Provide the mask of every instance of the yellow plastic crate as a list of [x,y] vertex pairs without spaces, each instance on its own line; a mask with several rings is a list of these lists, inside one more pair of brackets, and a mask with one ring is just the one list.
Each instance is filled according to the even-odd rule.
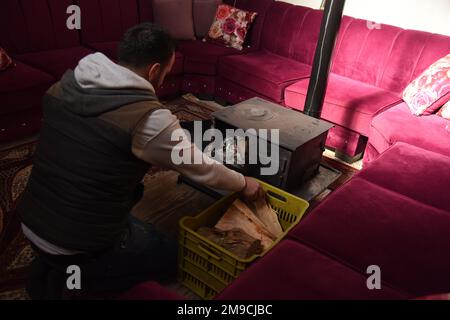
[[[213,227],[220,219],[239,194],[235,193],[223,198],[195,217],[185,217],[180,221],[179,252],[179,278],[180,282],[204,299],[212,299],[221,291],[232,282],[257,259],[263,255],[255,255],[247,259],[242,259],[195,232],[202,227]],[[263,182],[259,181],[262,187],[266,191],[271,207],[277,212],[280,223],[284,231],[283,235],[273,244],[275,245],[300,221],[309,206],[308,202],[304,200]]]

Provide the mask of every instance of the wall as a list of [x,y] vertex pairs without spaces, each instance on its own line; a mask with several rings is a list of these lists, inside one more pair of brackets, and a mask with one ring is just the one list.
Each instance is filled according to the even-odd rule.
[[[382,23],[393,25],[408,29],[414,29],[443,34],[450,36],[450,0],[347,0],[344,13],[347,15],[372,21]],[[322,1],[320,0],[283,0],[283,1],[306,6],[318,9]]]

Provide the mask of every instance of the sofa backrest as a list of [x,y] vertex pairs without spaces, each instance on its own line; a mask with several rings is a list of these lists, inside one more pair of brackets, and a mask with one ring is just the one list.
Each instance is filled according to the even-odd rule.
[[420,31],[406,30],[397,27],[386,25],[375,25],[368,21],[345,16],[342,23],[334,54],[332,72],[382,88],[397,93],[402,92],[406,86],[435,61],[450,53],[450,37],[443,36]]
[[246,42],[251,48],[259,48],[260,46],[261,37],[266,16],[267,12],[271,9],[269,9],[274,0],[223,0],[223,3],[233,6],[235,5],[237,8],[249,11],[257,12],[258,15],[251,29]]
[[[76,0],[81,9],[82,15],[81,39],[83,43],[87,44],[91,43],[119,41],[126,30],[140,22],[138,1],[134,0]],[[147,12],[147,15],[149,11],[148,6],[142,6]],[[144,1],[140,1],[141,4],[145,5]]]
[[319,10],[310,10],[306,15],[303,22],[301,27],[296,35],[293,39],[291,46],[291,50],[290,57],[298,61],[309,65],[313,64],[317,43],[319,39],[320,29],[323,17],[323,11]]
[[[402,92],[407,85],[424,71],[432,63],[450,53],[450,37],[418,31],[402,29],[398,27],[387,25],[378,25],[368,21],[345,16],[344,15],[337,40],[333,60],[332,72],[357,80],[397,93]],[[319,35],[323,14],[322,10],[315,10],[275,0],[271,5],[266,15],[262,33],[261,48],[282,56],[307,64],[312,65]]]
[[336,44],[334,54],[332,72],[373,85],[377,84],[382,75],[381,66],[386,65],[389,57],[389,53],[392,49],[392,44],[402,30],[400,28],[388,26],[381,29],[376,29],[370,30],[367,21],[344,16]]
[[319,35],[323,13],[319,10],[315,10],[301,6],[297,6],[283,2],[277,1],[272,4],[266,16],[263,32],[261,46],[262,48],[271,52],[285,57],[294,59],[297,61],[311,65],[313,61],[316,46]]
[[66,21],[69,16],[66,12],[68,7],[73,4],[73,0],[0,0],[0,45],[4,47],[9,52],[15,54],[42,51],[56,49],[79,46],[80,42],[78,30],[69,30],[66,25]]
[[[283,22],[286,15],[290,8],[294,8],[294,5],[283,2],[274,2],[270,7],[266,15],[266,19],[263,27],[261,41],[261,47],[265,49],[274,53],[280,54],[284,50],[279,46],[286,46],[286,39],[291,39],[293,32],[291,29],[290,32],[286,32],[285,27],[283,29]],[[288,53],[284,55],[288,57]]]
[[153,17],[153,11],[152,0],[137,0],[138,7],[139,13],[139,18],[140,22],[151,22],[154,20]]
[[382,76],[378,85],[382,88],[396,92],[401,92],[416,78],[432,64],[441,58],[450,53],[450,37],[429,33],[410,30],[406,30],[401,33],[397,39],[390,55]]

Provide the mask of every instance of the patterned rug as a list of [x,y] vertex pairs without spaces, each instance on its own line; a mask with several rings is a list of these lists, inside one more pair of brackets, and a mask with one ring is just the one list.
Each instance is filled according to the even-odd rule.
[[[0,300],[23,299],[29,299],[24,288],[24,283],[27,269],[34,257],[30,246],[21,231],[20,222],[15,210],[17,201],[26,186],[31,171],[33,155],[36,149],[37,141],[33,141],[28,143],[14,146],[0,151]],[[207,104],[201,102],[191,95],[187,95],[182,98],[166,103],[166,107],[172,111],[180,120],[189,121],[209,119],[212,112],[218,110]],[[156,172],[150,172],[144,181],[151,181]]]
[[37,143],[33,142],[5,150],[0,153],[0,299],[11,299],[26,298],[26,294],[23,288],[23,282],[26,272],[26,268],[33,259],[33,255],[32,251],[20,230],[20,223],[15,211],[17,200],[24,189],[31,171],[32,157]]

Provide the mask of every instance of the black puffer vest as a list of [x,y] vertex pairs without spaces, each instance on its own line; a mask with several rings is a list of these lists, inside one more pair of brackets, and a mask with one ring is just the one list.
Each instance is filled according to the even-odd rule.
[[[34,164],[28,185],[18,205],[18,211],[24,224],[40,237],[63,248],[91,252],[103,251],[114,244],[118,240],[125,230],[130,211],[142,194],[141,181],[149,168],[148,164],[134,156],[132,152],[132,135],[125,130],[100,118],[101,114],[122,107],[125,101],[131,104],[140,101],[153,101],[155,97],[141,92],[130,95],[128,101],[123,95],[112,104],[104,105],[95,110],[74,104],[83,104],[90,98],[95,106],[95,94],[90,90],[83,90],[74,83],[72,74],[66,75],[61,82],[62,93],[60,97],[47,94],[44,99],[44,119],[38,148],[35,155]],[[148,103],[148,110],[143,110],[139,116],[143,116],[155,107]],[[69,99],[61,98],[68,93],[72,95]],[[90,112],[82,112],[87,108]],[[76,93],[70,91],[75,89]]]

